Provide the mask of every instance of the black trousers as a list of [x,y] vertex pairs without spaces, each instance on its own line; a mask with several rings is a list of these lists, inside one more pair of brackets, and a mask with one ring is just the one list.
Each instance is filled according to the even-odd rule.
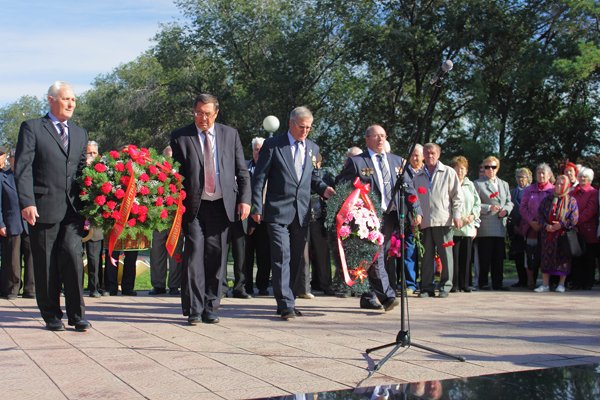
[[268,289],[271,270],[270,241],[267,228],[267,224],[263,222],[256,227],[252,233],[246,236],[245,251],[245,264],[244,262],[246,280],[245,287],[247,293],[252,294],[254,290],[253,287],[253,272],[255,253],[256,255],[256,264],[257,268],[256,277],[256,286],[259,291],[265,291]]
[[[231,249],[233,261],[234,282],[233,289],[233,294],[241,294],[245,292],[246,275],[245,274],[245,248],[246,236],[243,228],[242,221],[235,221],[230,224],[229,230],[230,242],[229,248]],[[223,280],[222,278],[223,290],[226,294],[229,289],[227,278],[227,258],[222,267]]]
[[66,215],[61,222],[54,224],[44,224],[37,222],[34,226],[30,226],[30,238],[33,260],[37,303],[44,321],[48,322],[62,318],[63,314],[60,307],[60,297],[61,287],[64,283],[66,311],[68,318],[75,321],[85,318],[85,307],[83,297],[83,289],[81,284],[83,277],[83,253],[82,240],[84,220],[72,208],[68,208]]
[[479,278],[479,288],[481,288],[488,285],[488,276],[491,271],[492,288],[497,289],[502,286],[503,276],[503,261],[505,258],[505,243],[503,237],[478,237],[478,249],[480,265]]
[[102,256],[104,245],[104,240],[96,241],[91,241],[91,240],[84,243],[87,255],[88,281],[88,289],[91,293],[96,292],[101,288],[102,272]]
[[0,290],[3,295],[13,294],[16,295],[19,293],[21,281],[21,270],[22,262],[24,267],[23,284],[23,293],[34,293],[35,289],[33,265],[33,261],[30,244],[29,234],[23,233],[19,235],[13,235],[2,237],[2,256],[1,254],[2,266],[1,272],[2,276]]
[[576,257],[572,258],[572,263],[571,274],[573,286],[589,289],[594,285],[595,277],[596,255],[599,244],[597,243],[586,243],[586,252],[580,257]]
[[312,288],[315,290],[324,290],[331,289],[332,281],[332,275],[330,251],[324,225],[324,219],[318,219],[315,221],[310,223],[309,230],[309,246],[312,256]]
[[453,272],[453,290],[463,290],[470,286],[471,268],[471,255],[473,238],[465,236],[453,236],[453,240],[454,244],[453,249],[454,271]]
[[216,313],[220,304],[222,275],[222,266],[227,256],[227,242],[229,226],[229,222],[222,199],[213,201],[202,200],[198,215],[191,221],[185,225],[185,240],[184,259],[182,265],[181,298],[182,304],[183,316],[200,315],[205,311]]
[[[136,263],[138,255],[138,251],[124,251],[123,268],[123,272],[121,280],[121,287],[122,291],[130,291],[134,289],[136,273]],[[105,289],[109,291],[118,291],[118,260],[121,254],[121,251],[112,251],[112,258],[116,260],[117,266],[113,265],[108,250],[105,250]]]

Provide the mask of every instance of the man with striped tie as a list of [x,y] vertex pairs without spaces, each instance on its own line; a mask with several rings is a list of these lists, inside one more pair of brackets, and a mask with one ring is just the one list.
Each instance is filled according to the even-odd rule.
[[60,305],[61,287],[64,283],[64,290],[68,323],[80,332],[92,327],[85,319],[85,308],[83,298],[83,260],[82,239],[84,219],[79,213],[81,205],[79,198],[80,189],[76,179],[86,165],[86,155],[88,139],[87,132],[69,121],[76,106],[75,96],[71,85],[57,80],[49,89],[48,96],[50,111],[45,117],[24,121],[20,128],[15,158],[15,176],[22,215],[30,225],[30,241],[34,264],[34,272],[37,302],[47,329],[54,331],[64,330]]

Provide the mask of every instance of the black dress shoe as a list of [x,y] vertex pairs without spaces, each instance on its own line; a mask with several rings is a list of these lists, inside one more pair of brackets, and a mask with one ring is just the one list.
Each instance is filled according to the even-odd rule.
[[502,286],[493,288],[495,291],[510,291],[510,288],[505,286]]
[[297,314],[296,315],[296,310],[293,308],[286,308],[281,311],[281,318],[286,321],[293,318],[296,318]]
[[148,295],[154,295],[165,294],[167,289],[158,287],[153,287],[153,289],[149,291]]
[[[362,303],[360,304],[360,308],[364,309],[375,310],[380,310],[384,308],[384,306],[379,304],[374,301],[368,301],[370,302]],[[390,299],[394,299],[396,298],[392,298]]]
[[400,302],[398,298],[387,298],[382,304],[383,307],[386,312],[391,310],[400,304]]
[[[302,316],[302,313],[298,310],[295,308],[293,309],[296,316],[298,317]],[[277,310],[277,315],[282,315],[282,311],[281,310]]]
[[202,315],[201,319],[203,323],[208,323],[212,324],[219,323],[220,321],[218,317],[213,313],[208,311],[204,311]]
[[483,290],[489,291],[490,290],[491,290],[490,286],[486,285],[485,285],[483,286],[482,286],[478,289]]
[[264,296],[268,296],[270,294],[268,290],[259,290],[259,295]]
[[324,294],[327,296],[335,296],[336,294],[334,290],[330,288],[327,288],[323,290]]
[[84,331],[91,328],[92,327],[90,323],[86,320],[84,319],[77,320],[79,321],[68,320],[68,325],[70,326],[74,326],[74,327],[76,331]]
[[29,292],[25,292],[22,294],[22,298],[34,299],[36,298],[36,294],[35,292],[27,293]]
[[511,287],[516,287],[514,288],[521,287],[527,286],[527,285],[520,282],[519,282],[512,284]]
[[252,298],[252,296],[245,292],[238,293],[234,292],[232,296],[233,298],[250,299]]
[[198,325],[202,323],[202,319],[200,315],[198,314],[193,314],[188,317],[188,324],[191,325]]
[[125,296],[137,296],[137,291],[133,290],[122,290],[122,295]]
[[425,291],[421,291],[418,297],[422,298],[435,297],[435,294],[432,292]]
[[468,288],[463,289],[463,292],[467,293],[471,293],[472,291],[471,287],[466,287]]
[[109,291],[104,291],[103,296],[116,296],[118,295],[118,291],[116,290],[111,290]]
[[181,295],[181,293],[179,289],[179,288],[174,287],[176,288],[170,288],[169,293],[171,295],[177,295],[175,296]]
[[4,297],[9,300],[13,300],[17,299],[17,294],[7,294],[2,297]]
[[65,331],[65,327],[61,320],[55,319],[55,320],[48,322],[46,322],[46,329],[50,330],[51,331]]
[[97,291],[93,291],[95,292],[90,292],[90,295],[89,296],[93,298],[99,298],[103,296]]

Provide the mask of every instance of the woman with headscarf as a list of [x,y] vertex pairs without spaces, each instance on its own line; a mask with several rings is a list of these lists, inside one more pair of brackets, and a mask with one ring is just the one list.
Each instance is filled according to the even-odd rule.
[[594,171],[583,166],[579,171],[577,178],[579,183],[569,194],[576,200],[579,213],[579,220],[576,227],[578,233],[584,236],[586,244],[586,251],[581,257],[573,257],[571,275],[572,283],[571,290],[590,290],[594,284],[595,272],[595,257],[597,250],[599,241],[597,236],[598,222],[598,190],[590,186],[594,176]]
[[[553,173],[547,163],[541,163],[536,169],[536,183],[526,187],[521,200],[520,209],[521,218],[520,229],[521,234],[525,237],[527,245],[532,249],[537,245],[539,237],[543,227],[538,220],[538,209],[541,202],[544,198],[553,193],[554,189],[554,185],[549,181]],[[535,290],[540,260],[528,255],[527,260],[527,283],[530,290]]]
[[491,276],[493,290],[509,291],[510,289],[503,285],[503,262],[505,255],[506,218],[513,208],[508,184],[496,176],[500,166],[500,162],[496,157],[490,156],[485,159],[483,163],[485,173],[485,177],[478,179],[474,182],[475,189],[480,198],[481,204],[481,225],[477,232],[478,238],[478,249],[480,265],[479,278],[479,290],[490,290],[488,283],[488,272]]
[[560,234],[569,229],[573,229],[578,222],[579,214],[576,201],[573,197],[568,195],[569,189],[569,178],[565,175],[560,175],[557,179],[553,194],[543,199],[538,210],[538,220],[543,227],[541,236],[542,246],[542,254],[540,267],[543,277],[543,284],[534,290],[536,292],[550,292],[549,283],[551,275],[557,275],[561,278],[559,284],[556,288],[556,292],[565,292],[564,286],[566,277],[570,272],[571,268],[571,257],[565,255],[559,247],[559,242]]

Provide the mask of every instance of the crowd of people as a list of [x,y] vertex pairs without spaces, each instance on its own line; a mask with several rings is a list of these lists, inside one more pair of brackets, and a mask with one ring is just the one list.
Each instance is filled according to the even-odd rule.
[[[268,295],[271,283],[277,312],[284,321],[303,315],[296,307],[296,298],[313,299],[313,290],[336,296],[332,272],[325,217],[328,198],[336,195],[335,186],[358,178],[381,198],[383,243],[377,257],[367,272],[371,291],[360,295],[360,309],[390,311],[399,304],[398,292],[404,283],[407,295],[447,298],[451,293],[484,290],[510,291],[503,283],[506,248],[516,267],[519,280],[513,286],[540,292],[591,289],[595,282],[598,244],[598,190],[592,187],[593,170],[567,161],[556,178],[547,163],[535,169],[535,183],[530,169],[520,168],[514,173],[518,186],[510,189],[507,182],[499,178],[500,160],[490,155],[479,164],[479,179],[468,179],[469,161],[463,156],[454,157],[448,166],[439,161],[443,149],[436,143],[415,146],[409,160],[391,153],[384,128],[376,124],[365,129],[365,150],[352,146],[337,177],[322,172],[320,148],[308,138],[314,116],[305,106],[292,109],[287,133],[267,139],[255,138],[252,142],[253,158],[245,161],[242,144],[236,129],[215,122],[220,104],[213,95],[201,94],[193,102],[194,123],[174,131],[164,153],[179,163],[185,191],[182,234],[171,258],[164,247],[169,231],[154,231],[150,253],[152,295],[167,294],[181,296],[182,312],[190,325],[219,322],[218,311],[222,297],[228,296],[227,259],[231,247],[234,276],[232,297],[250,299],[255,295]],[[119,258],[119,251],[109,254],[104,248],[104,231],[85,226],[76,178],[83,168],[98,157],[98,143],[89,140],[87,132],[69,121],[76,106],[72,85],[56,81],[48,91],[49,114],[22,124],[16,149],[10,152],[0,145],[0,234],[2,238],[1,296],[13,300],[22,288],[23,298],[35,298],[48,330],[64,330],[59,296],[64,295],[69,325],[82,332],[92,327],[85,318],[83,253],[87,260],[89,297],[118,296],[118,272],[108,261]],[[127,251],[123,260],[121,294],[133,297],[137,252]],[[399,230],[401,199],[406,207],[404,263],[389,254],[392,233]],[[583,253],[571,258],[565,233],[575,229],[584,244]],[[406,183],[406,197],[392,190],[401,175]],[[340,292],[340,297],[352,297],[349,292]],[[541,269],[542,285],[536,285]]]

